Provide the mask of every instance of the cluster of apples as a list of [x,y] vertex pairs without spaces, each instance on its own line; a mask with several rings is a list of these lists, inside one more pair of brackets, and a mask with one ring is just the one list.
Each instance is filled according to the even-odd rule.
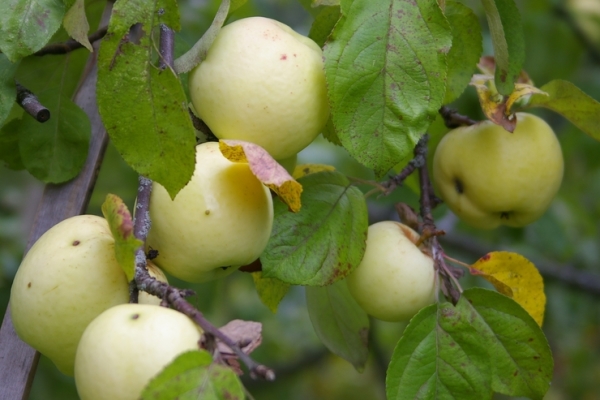
[[[137,399],[148,381],[180,353],[198,348],[202,331],[185,315],[161,306],[160,299],[141,293],[138,304],[129,304],[129,281],[115,258],[115,243],[106,220],[98,216],[85,215],[66,219],[49,230],[30,248],[17,273],[12,287],[10,306],[15,331],[26,342],[52,360],[61,372],[74,376],[81,399]],[[234,22],[221,30],[204,61],[189,74],[191,101],[196,112],[219,138],[244,140],[261,145],[275,158],[295,164],[295,155],[317,136],[328,119],[329,111],[321,49],[312,41],[279,22],[265,18],[249,18]],[[151,227],[146,242],[147,249],[158,249],[158,256],[148,264],[151,275],[166,282],[166,277],[154,263],[171,275],[190,282],[203,282],[224,276],[257,259],[265,248],[271,233],[273,220],[272,197],[268,188],[253,175],[248,164],[231,162],[222,155],[218,143],[209,142],[197,145],[195,171],[190,182],[172,199],[161,184],[154,183],[150,200]]]

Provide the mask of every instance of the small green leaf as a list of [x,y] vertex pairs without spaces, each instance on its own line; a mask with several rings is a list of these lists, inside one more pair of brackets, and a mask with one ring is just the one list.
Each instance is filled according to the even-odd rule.
[[275,216],[272,235],[261,257],[263,277],[276,278],[291,284],[320,286],[330,284],[350,273],[360,262],[364,253],[368,222],[366,203],[361,191],[355,187],[340,173],[334,171],[311,174],[297,180],[303,185],[302,208],[299,213],[289,213],[286,205],[280,201],[275,201]]
[[14,78],[15,73],[19,64],[20,63],[11,63],[8,59],[5,54],[0,54],[0,127],[4,123],[16,101],[16,86]]
[[10,60],[14,62],[42,48],[59,28],[65,13],[65,8],[62,0],[2,0],[0,4],[0,49]]
[[135,251],[144,243],[134,236],[133,229],[133,221],[130,213],[127,207],[119,197],[112,194],[108,194],[105,201],[101,206],[102,212],[109,225],[110,229],[115,241],[115,253],[116,259],[130,281],[133,280],[135,272]]
[[451,48],[452,40],[450,27],[437,2],[426,0],[379,1],[365,0],[341,1],[342,16],[324,48],[325,67],[334,126],[343,145],[356,160],[375,171],[377,176],[381,176],[411,152],[419,139],[434,119],[443,101],[446,88],[447,54]]
[[465,314],[479,334],[480,340],[489,353],[493,374],[492,389],[497,392],[511,396],[526,396],[532,399],[542,399],[548,390],[552,378],[553,366],[552,355],[547,341],[540,327],[528,313],[513,300],[494,291],[478,288],[473,288],[464,292],[457,306],[458,311]]
[[187,352],[180,355],[150,382],[142,392],[140,400],[165,400],[169,399],[192,400],[241,400],[245,398],[244,390],[239,379],[231,369],[225,366],[213,363],[210,354],[204,350]]
[[84,0],[75,0],[66,13],[63,22],[64,27],[71,37],[80,43],[90,51],[93,51],[91,44],[88,39],[89,25],[85,12]]
[[216,14],[210,27],[194,45],[191,49],[176,60],[174,65],[175,71],[179,74],[191,71],[194,68],[206,58],[207,53],[217,36],[229,13],[230,5],[230,0],[222,0],[221,4]]
[[548,96],[536,94],[532,96],[529,103],[529,107],[544,107],[552,110],[560,114],[566,118],[581,130],[595,139],[600,140],[599,118],[600,114],[600,103],[586,94],[580,89],[570,82],[562,80],[554,80],[539,88],[548,94]]
[[40,123],[28,115],[24,115],[19,126],[19,149],[24,166],[35,177],[43,182],[56,183],[64,182],[71,179],[77,175],[86,161],[91,131],[91,125],[87,114],[68,98],[62,95],[56,90],[48,90],[37,95],[39,101],[50,110],[51,117],[46,123]]
[[470,82],[472,76],[483,51],[481,30],[478,18],[471,9],[464,5],[455,1],[447,1],[446,6],[445,14],[452,30],[452,47],[448,55],[448,71],[447,86],[444,104],[448,104],[458,98]]
[[[97,92],[99,110],[112,142],[128,164],[140,174],[148,177],[164,186],[172,197],[190,180],[195,166],[195,132],[188,111],[187,100],[180,81],[171,69],[160,70],[152,60],[156,55],[154,51],[158,38],[152,37],[155,27],[164,22],[174,28],[179,24],[173,21],[178,12],[174,2],[156,4],[142,0],[131,0],[127,2],[116,2],[107,36],[102,42],[99,53],[99,68]],[[130,26],[141,23],[139,42],[128,40]]]
[[331,33],[335,25],[340,18],[341,15],[339,6],[335,6],[331,7],[323,7],[315,17],[308,36],[312,39],[322,48]]
[[19,136],[20,126],[22,123],[22,119],[14,118],[4,125],[0,130],[0,158],[8,168],[15,170],[21,170],[25,168],[19,152]]
[[331,352],[349,361],[359,372],[363,371],[369,354],[368,347],[369,319],[367,314],[356,302],[348,290],[346,281],[342,280],[330,285],[322,287],[306,287],[306,299],[309,316],[316,333],[320,339]]
[[494,50],[494,57],[496,62],[495,79],[495,85],[499,92],[504,95],[510,95],[514,88],[514,84],[521,72],[525,57],[525,43],[523,29],[520,14],[514,0],[482,0],[489,27]]
[[432,305],[420,311],[410,322],[395,349],[386,376],[386,391],[388,400],[415,399],[443,399],[478,400],[492,398],[490,363],[484,343],[479,339],[479,334],[471,325],[467,315],[454,308],[449,302]]
[[289,290],[290,285],[276,278],[266,278],[262,276],[262,272],[254,272],[252,274],[256,289],[260,299],[273,313],[277,312],[278,305],[285,296]]

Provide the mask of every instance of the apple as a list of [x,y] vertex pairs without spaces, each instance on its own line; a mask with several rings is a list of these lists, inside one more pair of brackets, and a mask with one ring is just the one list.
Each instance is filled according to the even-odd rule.
[[187,351],[198,350],[201,331],[186,315],[172,309],[146,304],[123,304],[112,308],[101,314],[89,324],[80,340],[75,359],[75,381],[78,393],[82,400],[134,400],[139,398],[142,391],[152,378],[179,355]]
[[206,142],[197,146],[195,171],[191,180],[172,200],[166,190],[158,183],[154,182],[150,202],[151,227],[145,245],[159,251],[153,262],[166,272],[180,279],[191,282],[203,282],[230,274],[239,267],[255,261],[266,247],[273,225],[273,206],[270,191],[253,175],[248,164],[231,162],[223,156],[217,142]]
[[76,349],[81,336],[89,323],[104,310],[129,301],[129,287],[126,275],[116,261],[114,249],[114,240],[106,220],[98,216],[82,215],[64,220],[51,228],[36,241],[24,258],[13,281],[10,298],[10,309],[15,330],[21,339],[52,360],[61,372],[72,376]]
[[513,227],[520,227],[535,221],[546,211],[558,190],[563,176],[563,158],[560,145],[551,127],[539,117],[525,113],[516,113],[517,122],[515,131],[511,133],[490,121],[483,121],[471,126],[460,127],[449,132],[441,140],[434,155],[433,170],[434,181],[441,197],[452,211],[468,224],[476,228],[491,229],[503,224]]
[[329,114],[326,84],[321,49],[314,41],[297,33],[285,24],[264,17],[252,17],[236,21],[222,28],[208,52],[206,58],[200,65],[190,72],[189,85],[191,100],[197,114],[218,138],[243,140],[257,144],[264,148],[276,159],[283,159],[293,156],[312,142],[326,124]]
[[365,253],[359,266],[346,278],[348,287],[351,294],[360,306],[370,315],[380,320],[396,322],[408,320],[422,308],[434,302],[436,284],[434,264],[433,259],[416,245],[419,239],[419,234],[407,226],[395,221],[382,221],[369,226]]

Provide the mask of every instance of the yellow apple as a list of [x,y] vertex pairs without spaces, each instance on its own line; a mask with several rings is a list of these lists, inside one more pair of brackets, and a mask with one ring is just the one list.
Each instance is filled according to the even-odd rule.
[[141,392],[151,379],[179,355],[184,352],[198,349],[201,330],[185,315],[172,309],[146,304],[125,304],[111,308],[100,315],[90,323],[80,340],[75,359],[75,381],[78,393],[82,400],[132,400],[139,399]]
[[416,246],[420,236],[409,227],[394,221],[384,221],[373,224],[369,227],[364,257],[358,267],[346,278],[348,287],[350,292],[357,302],[368,314],[378,319],[397,322],[409,319],[422,308],[434,302],[435,296],[435,272],[433,259]]
[[61,372],[72,376],[76,349],[80,338],[87,325],[97,316],[105,310],[116,305],[129,302],[129,288],[126,275],[116,261],[114,250],[114,241],[106,220],[100,217],[89,215],[83,215],[66,219],[50,229],[39,238],[27,253],[18,270],[11,289],[10,305],[12,318],[15,329],[21,339],[52,360]]
[[290,27],[272,19],[253,17],[236,21],[222,28],[208,52],[205,60],[189,74],[190,94],[193,106],[200,117],[219,139],[237,139],[252,142],[264,148],[277,160],[293,156],[313,141],[327,122],[329,109],[321,49],[314,41],[293,31]]
[[484,121],[474,125],[458,128],[445,135],[440,142],[435,153],[433,163],[433,175],[436,186],[447,205],[456,215],[473,227],[484,229],[492,229],[502,224],[514,227],[520,227],[528,224],[539,218],[549,206],[560,186],[563,174],[563,158],[560,145],[551,127],[539,117],[524,113],[516,113],[517,122],[515,131],[511,133],[490,121]]
[[166,190],[159,183],[154,183],[150,203],[151,228],[145,245],[159,251],[153,262],[166,272],[180,279],[192,282],[202,282],[225,276],[240,267],[256,260],[265,248],[271,232],[273,220],[272,198],[269,190],[255,177],[246,163],[234,163],[226,159],[219,150],[219,143],[207,142],[197,146],[195,172],[190,182],[172,200]]

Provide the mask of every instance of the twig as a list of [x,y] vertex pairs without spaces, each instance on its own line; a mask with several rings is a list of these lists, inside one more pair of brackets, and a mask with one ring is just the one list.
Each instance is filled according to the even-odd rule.
[[46,107],[42,105],[34,94],[26,88],[20,84],[21,83],[16,82],[17,93],[17,97],[16,101],[24,110],[38,121],[38,122],[43,123],[50,119],[50,111]]
[[385,194],[388,195],[394,191],[399,186],[417,169],[426,164],[427,146],[428,136],[424,135],[415,147],[414,152],[415,157],[395,176],[391,177],[388,181],[382,183],[382,186],[386,189]]
[[174,68],[174,31],[164,24],[160,24],[160,37],[159,52],[160,56],[159,67],[162,71],[163,70],[168,67],[172,69]]
[[466,125],[475,125],[478,121],[472,119],[466,116],[460,114],[456,111],[446,106],[442,106],[438,111],[443,118],[445,123],[446,127],[451,128],[451,129]]
[[[33,54],[36,56],[55,55],[66,54],[70,52],[84,47],[81,43],[73,39],[62,42],[49,44],[44,47],[38,51]],[[108,27],[103,27],[88,36],[89,43],[92,43],[103,38],[107,32]]]

